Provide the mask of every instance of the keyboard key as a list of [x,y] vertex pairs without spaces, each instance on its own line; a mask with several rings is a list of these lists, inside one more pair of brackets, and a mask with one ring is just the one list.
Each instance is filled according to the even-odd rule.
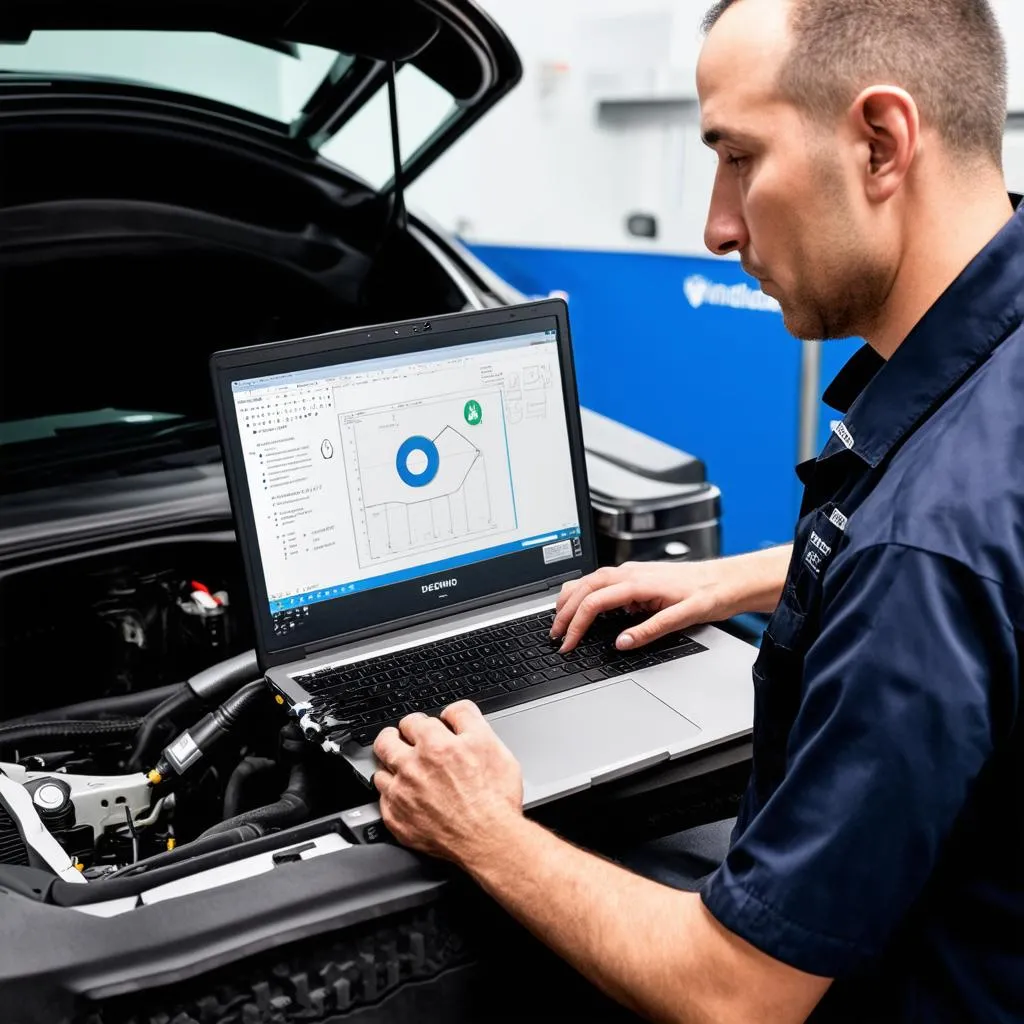
[[505,688],[508,684],[502,685],[494,685],[488,686],[476,692],[471,699],[477,702],[486,700],[508,693]]

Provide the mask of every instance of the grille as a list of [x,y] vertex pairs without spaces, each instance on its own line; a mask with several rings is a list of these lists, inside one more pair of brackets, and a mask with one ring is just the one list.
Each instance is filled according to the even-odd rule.
[[27,846],[19,833],[16,823],[6,808],[0,803],[0,863],[7,864],[29,865]]

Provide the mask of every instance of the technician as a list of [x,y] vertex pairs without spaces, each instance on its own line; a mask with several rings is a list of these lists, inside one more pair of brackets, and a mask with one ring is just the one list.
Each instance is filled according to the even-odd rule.
[[753,773],[726,859],[696,893],[675,891],[573,847],[522,816],[520,768],[472,703],[451,706],[440,721],[412,715],[375,744],[383,819],[401,842],[454,861],[529,929],[605,992],[646,1017],[678,1021],[794,1022],[806,1020],[1006,1022],[1024,1020],[1024,367],[1024,210],[1014,213],[1001,170],[1007,96],[1005,46],[986,0],[725,0],[711,10],[697,74],[704,139],[720,158],[705,235],[714,253],[739,253],[745,267],[780,304],[790,333],[805,339],[863,337],[868,343],[841,372],[825,399],[844,416],[818,460],[798,468],[806,490],[793,548],[698,565],[630,565],[604,570],[564,588],[554,629],[569,650],[600,611],[633,604],[655,614],[618,640],[620,649],[641,646],[664,632],[750,610],[773,611],[756,665]]

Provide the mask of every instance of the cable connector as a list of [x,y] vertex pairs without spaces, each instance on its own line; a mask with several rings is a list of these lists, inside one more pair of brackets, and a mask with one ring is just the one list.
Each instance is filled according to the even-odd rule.
[[233,731],[248,711],[270,692],[262,679],[244,687],[215,710],[202,718],[196,725],[184,731],[164,749],[155,767],[146,776],[155,787],[184,775]]

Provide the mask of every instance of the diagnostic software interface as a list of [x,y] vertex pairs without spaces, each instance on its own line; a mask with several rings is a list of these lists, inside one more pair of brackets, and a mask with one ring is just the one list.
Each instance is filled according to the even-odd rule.
[[580,557],[580,529],[556,337],[552,331],[298,371],[231,384],[271,615],[292,619],[292,610],[530,549],[541,549],[544,566]]

